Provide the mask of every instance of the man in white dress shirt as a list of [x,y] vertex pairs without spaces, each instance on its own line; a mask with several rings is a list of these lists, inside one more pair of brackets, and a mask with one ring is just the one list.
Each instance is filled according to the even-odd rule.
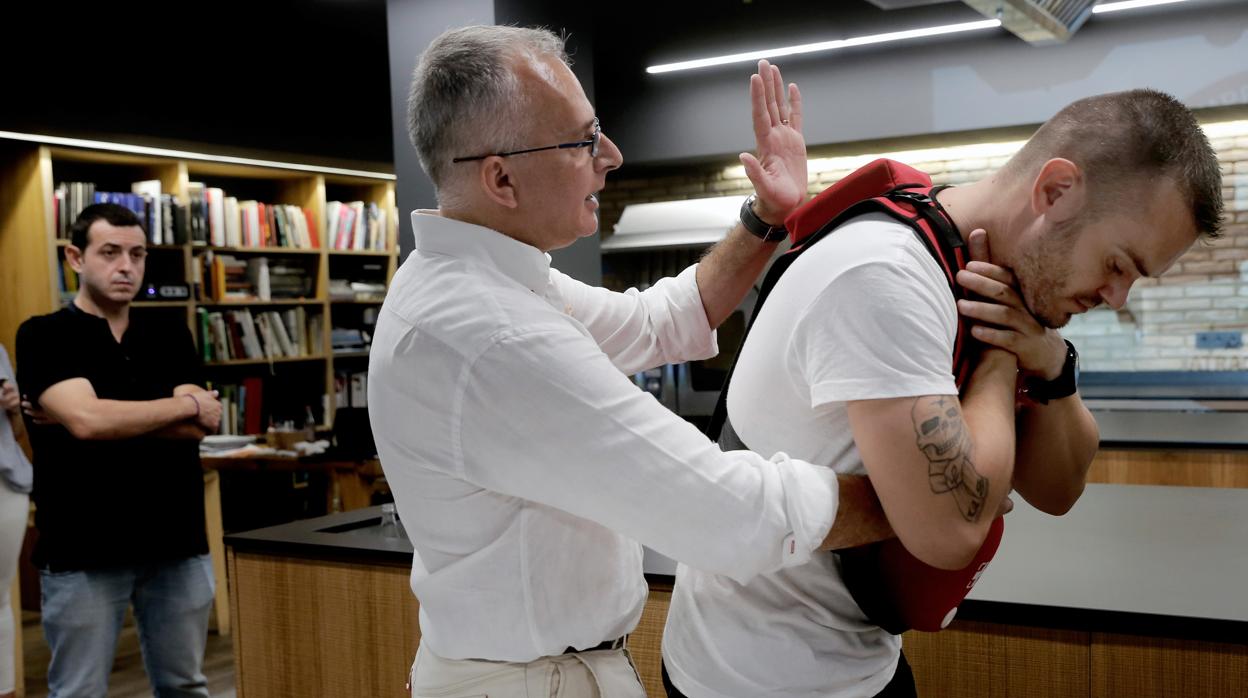
[[740,156],[757,193],[737,227],[698,264],[642,292],[616,293],[582,284],[550,268],[548,253],[597,232],[597,194],[622,160],[568,66],[562,40],[545,30],[492,26],[450,30],[431,43],[415,70],[410,99],[410,135],[437,190],[439,210],[412,213],[416,247],[396,275],[379,318],[370,358],[370,414],[383,467],[415,551],[410,585],[420,602],[421,645],[411,674],[414,696],[645,695],[620,639],[637,625],[646,597],[641,545],[737,581],[806,562],[815,548],[856,543],[854,535],[880,536],[871,526],[831,528],[841,502],[856,510],[863,483],[785,456],[723,451],[632,383],[627,374],[664,364],[716,355],[715,327],[731,313],[758,275],[784,233],[771,230],[805,197],[806,167],[799,92],[764,61],[749,85],[758,155]]

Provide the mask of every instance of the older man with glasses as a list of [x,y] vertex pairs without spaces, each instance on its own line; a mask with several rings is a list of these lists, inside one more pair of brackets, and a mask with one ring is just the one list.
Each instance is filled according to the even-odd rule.
[[598,193],[622,160],[570,70],[562,40],[545,30],[495,26],[449,30],[428,47],[414,73],[410,97],[410,136],[437,190],[439,209],[412,213],[416,247],[397,274],[379,318],[370,358],[370,412],[382,464],[415,551],[410,585],[421,603],[422,643],[412,670],[413,694],[447,696],[644,696],[623,639],[638,623],[646,597],[641,545],[739,581],[807,561],[816,548],[839,544],[830,534],[840,499],[868,496],[859,483],[786,457],[723,451],[628,380],[627,374],[663,364],[712,357],[717,351],[714,328],[737,306],[783,236],[782,220],[804,197],[807,177],[799,92],[764,61],[749,82],[758,155],[740,155],[757,194],[745,203],[740,224],[699,263],[643,292],[616,293],[584,285],[551,268],[548,253],[597,232]]

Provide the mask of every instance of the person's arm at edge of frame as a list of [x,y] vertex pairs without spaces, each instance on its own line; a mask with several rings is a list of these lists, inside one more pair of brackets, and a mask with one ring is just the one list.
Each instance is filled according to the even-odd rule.
[[[779,69],[762,59],[755,75],[751,76],[750,87],[753,126],[758,154],[742,153],[739,158],[755,189],[754,213],[765,223],[780,227],[789,213],[800,205],[806,196],[807,172],[805,143],[801,133],[802,121],[801,98],[796,84],[789,84],[786,101],[784,85]],[[776,249],[776,241],[766,242],[750,232],[738,222],[724,239],[715,245],[700,262],[696,274],[697,283],[710,328],[718,327],[735,309],[757,278]]]
[[[7,404],[3,406],[5,413],[11,424],[14,438],[20,441],[25,433],[25,426],[24,421],[21,416],[20,401],[20,395],[18,398],[19,403],[11,408]],[[6,379],[0,382],[0,391],[6,391],[11,390],[15,392],[18,390],[14,381]]]

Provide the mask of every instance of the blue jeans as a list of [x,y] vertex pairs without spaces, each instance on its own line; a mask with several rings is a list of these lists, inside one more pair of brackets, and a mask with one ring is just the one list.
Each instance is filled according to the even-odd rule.
[[133,604],[143,660],[156,698],[209,696],[202,666],[206,646],[208,622],[216,584],[209,555],[203,555],[168,562],[100,570],[56,572],[41,570],[43,628],[52,656],[48,672],[49,698],[105,698],[119,634],[127,606]]

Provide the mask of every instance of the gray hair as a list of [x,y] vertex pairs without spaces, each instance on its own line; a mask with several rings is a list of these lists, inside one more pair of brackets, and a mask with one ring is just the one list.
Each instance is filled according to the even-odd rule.
[[505,26],[471,26],[447,31],[435,39],[424,52],[414,71],[408,101],[408,121],[409,137],[417,152],[423,168],[433,181],[441,204],[445,207],[453,194],[455,174],[452,158],[519,149],[529,120],[528,100],[513,69],[515,61],[527,58],[555,57],[567,65],[568,61],[563,39],[546,29]]

